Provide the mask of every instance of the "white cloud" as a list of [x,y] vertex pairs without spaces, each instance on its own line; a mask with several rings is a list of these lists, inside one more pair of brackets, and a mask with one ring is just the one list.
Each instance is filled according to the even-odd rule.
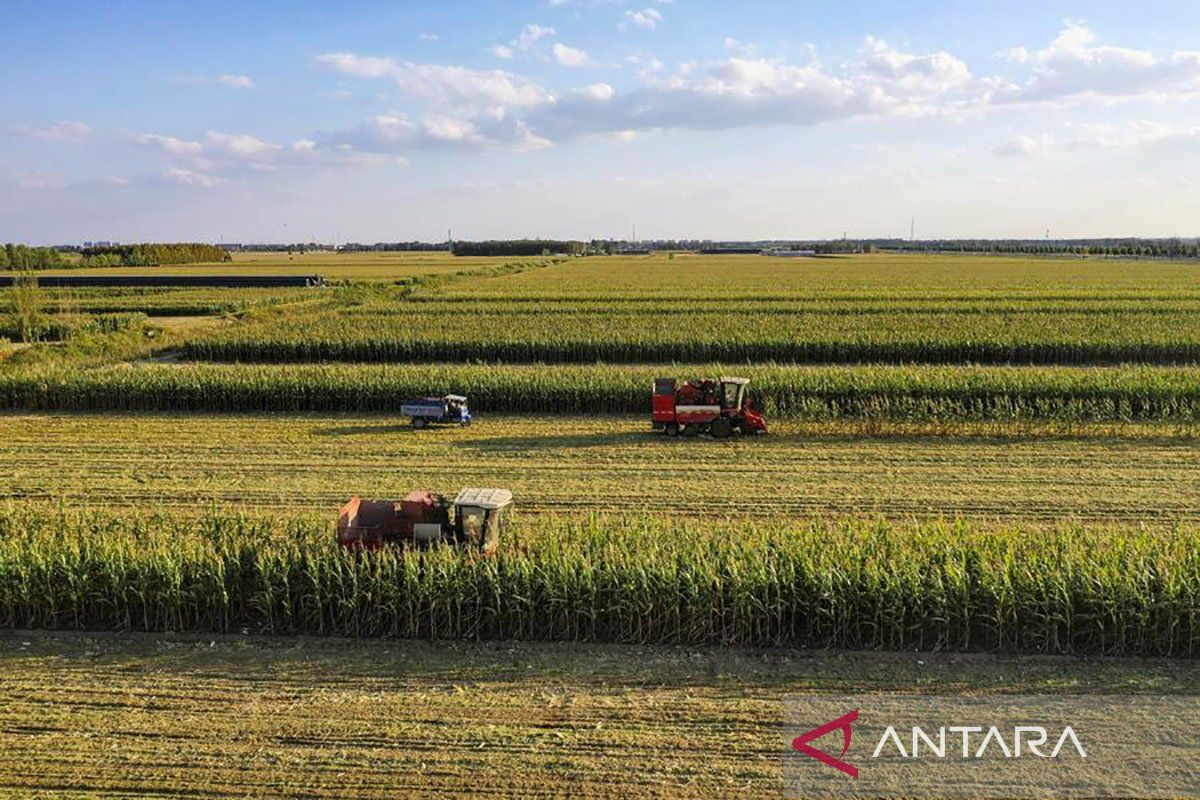
[[541,104],[547,100],[549,94],[537,83],[503,70],[478,70],[457,66],[400,62],[390,58],[365,57],[349,53],[318,55],[317,63],[342,73],[367,78],[382,78],[391,80],[406,94],[438,105],[466,109],[505,107],[526,107]]
[[591,65],[592,62],[586,51],[568,46],[561,43],[554,43],[552,51],[555,58],[560,65],[572,67],[581,67]]
[[997,79],[992,82],[991,99],[998,103],[1057,103],[1086,100],[1107,100],[1138,97],[1161,100],[1176,99],[1200,93],[1200,51],[1178,51],[1165,55],[1157,55],[1149,51],[1095,44],[1095,34],[1082,23],[1068,23],[1045,49],[1031,50],[1024,47],[1007,48],[998,54],[1012,63],[1032,66],[1032,74],[1026,79],[1016,81]]
[[91,134],[91,127],[81,121],[63,120],[44,127],[20,126],[14,126],[10,128],[12,132],[40,139],[54,141],[64,141],[81,142]]
[[220,84],[239,89],[254,89],[254,84],[251,78],[245,75],[223,74],[216,77],[216,82]]
[[267,143],[248,134],[230,134],[214,131],[208,131],[205,135],[205,140],[207,144],[206,152],[216,151],[235,158],[256,158],[283,150],[282,145]]
[[587,134],[634,130],[682,128],[709,130],[768,125],[801,126],[858,116],[935,113],[970,95],[973,81],[965,64],[947,53],[913,54],[901,52],[881,41],[867,37],[861,60],[845,64],[839,71],[828,70],[815,61],[800,65],[774,59],[737,56],[700,65],[684,63],[671,75],[653,78],[643,87],[624,93],[609,92],[603,98],[576,91],[529,110],[530,129],[554,141]]
[[647,8],[640,11],[626,10],[622,20],[618,27],[623,30],[633,27],[649,30],[655,30],[659,22],[663,20],[660,12],[652,8]]
[[509,43],[514,47],[521,50],[528,50],[540,39],[555,34],[555,28],[544,26],[534,23],[530,23],[525,25],[517,38]]
[[438,41],[439,37],[436,33],[428,32],[422,32],[418,34],[418,40],[425,42],[434,42]]
[[196,171],[177,167],[167,167],[161,175],[164,179],[173,183],[191,187],[210,188],[220,185],[225,182],[220,178]]
[[1191,149],[1200,148],[1200,127],[1180,128],[1149,121],[1133,121],[1123,124],[1087,124],[1068,126],[1065,135],[1053,136],[1046,133],[1038,135],[1018,135],[996,146],[992,152],[998,155],[1028,157],[1084,151],[1136,148],[1155,149],[1186,148]]
[[190,75],[178,76],[173,79],[176,83],[180,83],[200,86],[205,85],[221,85],[242,90],[250,90],[255,88],[255,84],[249,76],[241,74],[222,74],[214,76],[206,76]]
[[506,45],[498,44],[489,48],[489,52],[496,57],[504,59],[510,59],[513,57],[514,53],[513,49]]
[[415,119],[400,113],[375,115],[354,128],[330,133],[323,137],[323,144],[328,147],[350,147],[357,151],[371,153],[401,153],[425,149],[477,150],[492,147],[528,149],[544,146],[549,143],[532,134],[522,121],[503,115],[481,115],[473,119],[433,114],[426,115]]
[[137,142],[148,145],[152,145],[173,156],[198,156],[203,150],[203,146],[200,142],[181,139],[176,137],[153,134],[143,134],[137,138]]

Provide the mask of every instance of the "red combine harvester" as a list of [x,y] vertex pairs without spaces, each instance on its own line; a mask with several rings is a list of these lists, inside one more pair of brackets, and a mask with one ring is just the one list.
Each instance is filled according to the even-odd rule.
[[441,495],[426,491],[412,491],[400,501],[363,500],[355,495],[340,511],[337,527],[339,545],[354,550],[377,550],[389,545],[425,547],[446,544],[474,549],[491,556],[497,548],[502,528],[502,511],[512,503],[512,493],[505,489],[472,488],[461,490],[451,504]]
[[710,379],[690,381],[678,387],[676,379],[658,378],[654,383],[652,426],[656,430],[663,430],[669,436],[693,436],[706,432],[716,438],[727,438],[735,431],[749,433],[766,433],[766,424],[761,414],[755,410],[746,390],[750,379],[739,377],[722,377],[716,380]]

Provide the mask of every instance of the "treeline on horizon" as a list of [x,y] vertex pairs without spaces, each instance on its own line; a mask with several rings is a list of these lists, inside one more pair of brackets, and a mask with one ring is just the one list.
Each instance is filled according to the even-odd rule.
[[457,256],[527,256],[550,255],[579,255],[587,251],[588,247],[583,241],[563,240],[522,239],[516,240],[458,241],[452,242],[452,253]]
[[143,243],[130,245],[118,245],[84,248],[80,250],[80,266],[155,266],[159,265],[230,261],[231,256],[227,250],[215,245],[200,243]]
[[[0,246],[0,270],[17,271],[30,271],[79,267],[126,266],[150,266],[228,261],[232,256],[224,249],[215,245],[199,243],[149,243],[82,248],[39,247],[10,243]],[[70,258],[71,253],[77,254],[79,258]]]

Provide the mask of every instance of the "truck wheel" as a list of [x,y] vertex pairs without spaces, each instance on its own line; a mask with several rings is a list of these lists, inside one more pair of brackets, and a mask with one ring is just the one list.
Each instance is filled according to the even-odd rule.
[[668,423],[665,427],[665,432],[668,437],[676,437],[679,435],[680,431],[679,425],[676,423]]
[[682,430],[682,434],[686,437],[694,437],[698,435],[700,431],[699,426],[694,424],[686,424]]
[[715,438],[728,438],[732,432],[732,423],[727,417],[719,417],[711,422],[709,428],[710,434]]
[[412,417],[412,424],[413,428],[418,429],[424,428],[428,425],[428,421],[425,417]]

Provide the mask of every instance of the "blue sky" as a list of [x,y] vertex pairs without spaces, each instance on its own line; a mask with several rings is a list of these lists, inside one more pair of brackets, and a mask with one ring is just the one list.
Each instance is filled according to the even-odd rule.
[[197,239],[219,241],[443,239],[532,236],[623,237],[636,225],[641,237],[759,238],[907,235],[911,214],[919,236],[1200,235],[1200,5],[1193,2],[702,2],[698,0],[570,0],[502,3],[314,2],[3,2],[0,6],[5,52],[0,81],[0,240],[64,244],[89,239]]

